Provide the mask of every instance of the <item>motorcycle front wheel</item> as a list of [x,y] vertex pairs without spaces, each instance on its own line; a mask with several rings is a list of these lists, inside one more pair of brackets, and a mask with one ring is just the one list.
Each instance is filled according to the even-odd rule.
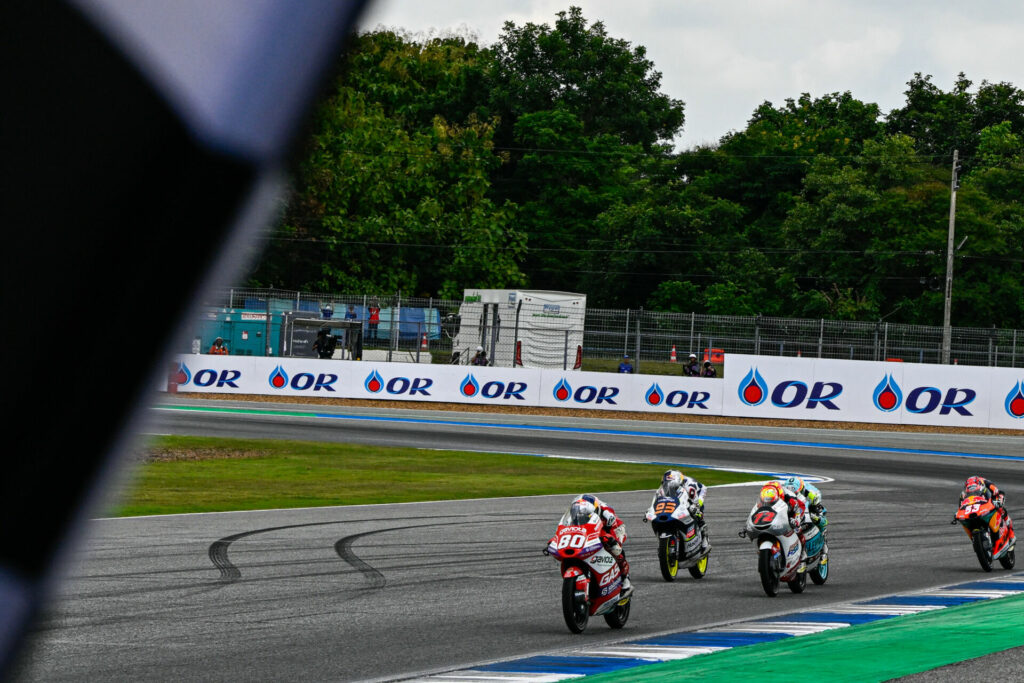
[[976,531],[973,536],[973,546],[980,565],[985,572],[992,572],[992,558],[990,550],[985,544],[986,536],[985,532]]
[[631,602],[631,598],[623,604],[617,605],[611,612],[604,614],[604,619],[609,626],[614,629],[620,629],[624,627],[629,617]]
[[675,580],[678,570],[678,541],[675,537],[659,538],[659,564],[662,576],[666,581],[671,582]]
[[1014,550],[1010,550],[998,559],[1003,568],[1008,570],[1013,569],[1015,565],[1015,561]]
[[586,597],[578,594],[575,587],[575,577],[563,578],[562,597],[562,606],[564,621],[572,633],[582,633],[586,628],[589,618],[589,608]]
[[770,597],[774,597],[778,594],[780,583],[779,576],[776,574],[772,565],[772,553],[771,549],[763,549],[759,551],[759,565],[758,567],[762,586],[766,594]]

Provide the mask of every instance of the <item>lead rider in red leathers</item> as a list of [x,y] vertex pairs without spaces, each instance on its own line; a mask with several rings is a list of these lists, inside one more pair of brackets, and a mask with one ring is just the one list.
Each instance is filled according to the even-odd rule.
[[622,545],[626,539],[624,522],[616,516],[614,509],[609,506],[592,494],[583,494],[575,498],[570,505],[570,514],[573,519],[583,523],[595,514],[602,520],[601,540],[605,548],[615,559],[619,567],[622,578],[622,584],[621,589],[624,594],[632,589],[629,577],[629,564],[625,556]]

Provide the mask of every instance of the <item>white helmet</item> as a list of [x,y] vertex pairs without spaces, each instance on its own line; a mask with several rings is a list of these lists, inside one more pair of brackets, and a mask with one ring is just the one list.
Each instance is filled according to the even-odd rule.
[[569,510],[571,519],[574,524],[581,525],[588,523],[593,515],[597,512],[591,496],[580,496],[571,503]]
[[662,480],[661,488],[665,495],[679,498],[683,496],[684,492],[682,489],[683,483],[683,476],[680,471],[670,470],[664,473]]

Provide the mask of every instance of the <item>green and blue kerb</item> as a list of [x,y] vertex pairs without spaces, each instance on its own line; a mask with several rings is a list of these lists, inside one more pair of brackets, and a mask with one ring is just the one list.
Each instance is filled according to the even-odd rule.
[[1024,572],[989,579],[847,603],[698,630],[649,637],[614,645],[593,647],[565,653],[529,657],[430,676],[427,681],[510,681],[544,683],[587,677],[587,683],[698,680],[763,681],[764,670],[784,670],[786,661],[814,661],[819,671],[829,671],[829,681],[882,681],[1024,645]]

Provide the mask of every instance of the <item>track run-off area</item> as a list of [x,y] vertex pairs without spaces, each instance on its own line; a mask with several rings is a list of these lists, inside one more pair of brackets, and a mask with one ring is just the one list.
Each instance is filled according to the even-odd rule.
[[760,588],[753,544],[736,536],[756,495],[754,486],[715,487],[707,494],[706,513],[714,545],[706,578],[697,582],[684,573],[671,585],[660,578],[654,534],[640,521],[658,481],[645,491],[595,491],[625,519],[630,538],[625,545],[636,590],[628,626],[616,632],[596,618],[583,635],[570,634],[561,619],[558,565],[541,553],[571,495],[164,516],[93,520],[69,565],[58,595],[38,624],[18,677],[23,680],[393,680],[493,669],[508,681],[529,678],[501,672],[503,662],[629,647],[629,642],[756,621],[782,621],[785,614],[833,613],[844,605],[990,579],[1019,577],[1019,570],[982,573],[963,530],[950,525],[963,479],[976,473],[1006,489],[1011,517],[1024,515],[1024,439],[1018,436],[898,433],[352,408],[172,399],[152,408],[151,433],[339,442],[652,462],[676,466],[700,479],[700,466],[818,475],[830,518],[830,577],[826,584],[768,599]]

